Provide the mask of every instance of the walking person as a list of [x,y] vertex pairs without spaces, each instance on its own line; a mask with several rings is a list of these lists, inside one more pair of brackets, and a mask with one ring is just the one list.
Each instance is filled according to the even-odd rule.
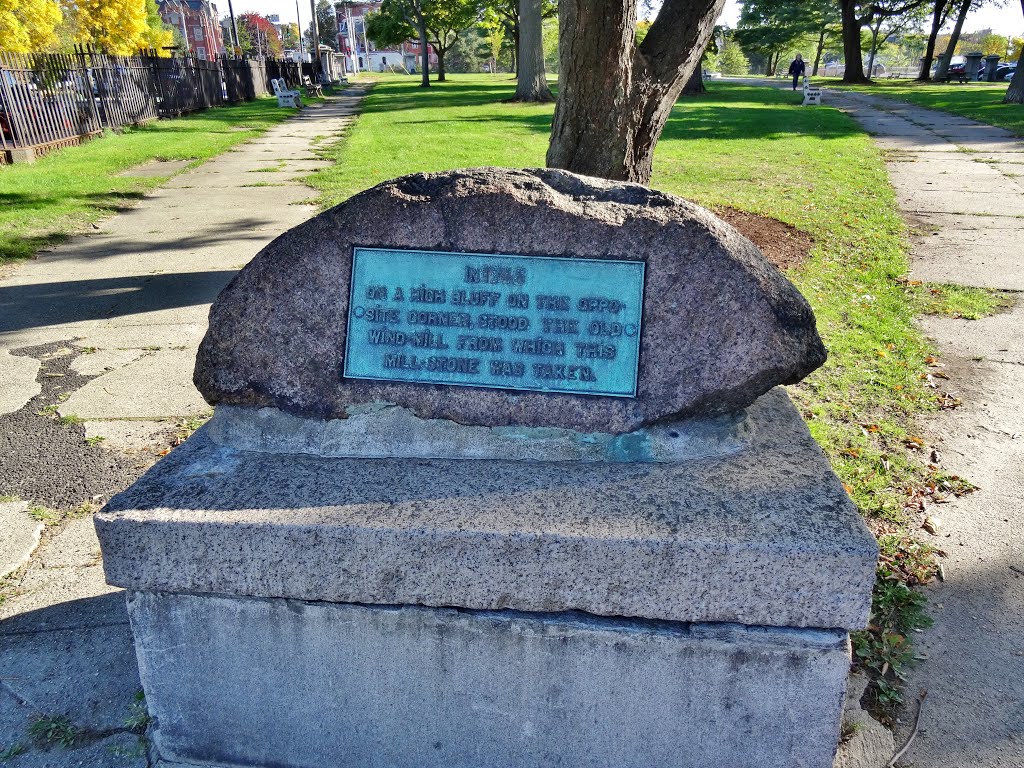
[[802,58],[802,54],[797,53],[795,58],[790,64],[788,72],[793,78],[793,84],[792,89],[796,91],[799,80],[804,74],[806,70],[806,64]]

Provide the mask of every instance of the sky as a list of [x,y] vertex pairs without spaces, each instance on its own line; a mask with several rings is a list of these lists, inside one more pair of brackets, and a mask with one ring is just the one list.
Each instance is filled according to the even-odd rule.
[[[1018,0],[1004,0],[1003,7],[998,7],[991,4],[978,10],[970,12],[964,26],[964,31],[969,32],[990,28],[1000,34],[1008,34],[1024,36],[1024,17]],[[236,14],[252,11],[265,15],[277,13],[283,23],[296,21],[296,0],[231,0]],[[734,27],[738,19],[740,8],[740,0],[727,0],[720,22]],[[311,8],[309,0],[299,0],[299,7],[303,28],[308,26],[311,16]],[[228,0],[214,0],[222,17],[228,13]]]

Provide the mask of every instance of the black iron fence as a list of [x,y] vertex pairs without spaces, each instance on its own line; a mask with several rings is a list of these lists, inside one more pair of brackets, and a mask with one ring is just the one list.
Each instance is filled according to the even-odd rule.
[[22,54],[0,53],[0,162],[17,157],[19,152],[31,157],[58,147],[76,143],[105,129],[143,123],[158,117],[173,117],[230,102],[250,100],[269,94],[271,78],[284,78],[292,88],[301,86],[300,64],[282,60],[222,59],[210,62],[193,56],[158,57],[153,50],[133,57],[112,56],[87,48],[77,48],[73,54]]

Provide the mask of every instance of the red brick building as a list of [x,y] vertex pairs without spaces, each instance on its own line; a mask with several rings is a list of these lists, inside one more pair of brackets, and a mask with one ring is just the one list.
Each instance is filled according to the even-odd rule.
[[203,59],[212,60],[225,52],[225,45],[216,5],[208,0],[158,0],[158,6],[161,17],[165,23],[177,30],[186,40],[188,51]]

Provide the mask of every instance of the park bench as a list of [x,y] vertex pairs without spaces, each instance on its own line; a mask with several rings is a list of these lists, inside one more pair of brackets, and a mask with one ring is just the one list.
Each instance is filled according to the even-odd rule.
[[310,97],[318,96],[319,97],[323,97],[324,95],[321,83],[312,81],[309,75],[303,75],[303,84],[306,91],[306,95]]
[[274,78],[271,81],[271,85],[278,102],[278,106],[282,106],[302,108],[301,95],[298,90],[288,90],[286,80]]
[[803,79],[803,87],[804,97],[802,105],[822,105],[821,101],[822,91],[820,87],[812,87],[809,83],[809,79],[805,76]]

